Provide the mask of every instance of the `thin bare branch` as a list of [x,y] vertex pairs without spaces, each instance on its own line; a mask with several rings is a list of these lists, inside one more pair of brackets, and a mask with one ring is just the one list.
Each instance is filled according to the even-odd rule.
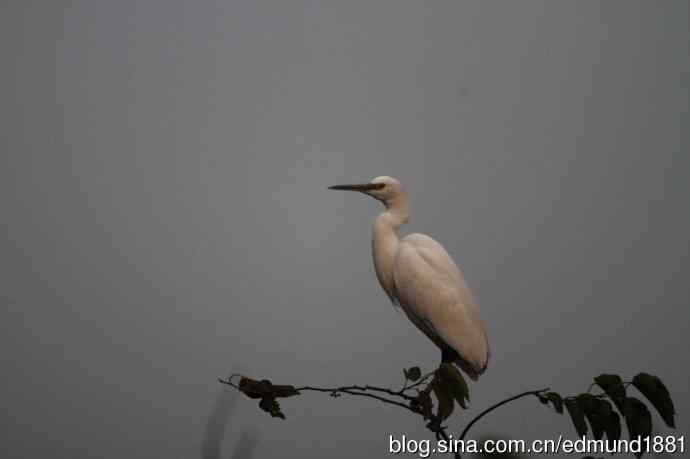
[[498,408],[504,405],[520,398],[532,395],[536,396],[549,390],[549,387],[544,389],[536,390],[524,392],[511,397],[501,401],[491,406],[484,410],[480,413],[468,423],[462,432],[459,438],[460,440],[464,440],[471,427],[482,418],[486,415]]

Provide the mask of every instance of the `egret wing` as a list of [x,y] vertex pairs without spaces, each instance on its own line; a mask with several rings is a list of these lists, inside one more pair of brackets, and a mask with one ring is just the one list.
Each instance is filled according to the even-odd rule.
[[489,357],[488,341],[475,301],[463,278],[462,273],[442,246],[430,237],[420,234],[411,234],[401,240],[394,262],[393,273],[396,292],[400,305],[414,324],[442,349],[444,344],[456,351],[465,367],[469,367],[468,374],[475,378],[484,371]]

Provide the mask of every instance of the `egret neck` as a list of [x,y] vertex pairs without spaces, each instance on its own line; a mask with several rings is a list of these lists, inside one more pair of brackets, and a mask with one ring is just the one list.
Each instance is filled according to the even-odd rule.
[[372,243],[372,251],[376,274],[379,282],[385,292],[394,303],[396,297],[393,276],[393,264],[399,241],[399,237],[397,231],[400,226],[409,220],[409,215],[408,200],[405,193],[401,193],[388,200],[382,201],[386,209],[376,218],[373,226]]

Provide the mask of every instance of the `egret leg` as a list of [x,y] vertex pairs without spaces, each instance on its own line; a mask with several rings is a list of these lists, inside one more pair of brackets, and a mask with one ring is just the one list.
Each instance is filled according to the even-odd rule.
[[453,349],[448,346],[445,346],[441,349],[442,353],[442,363],[452,363],[458,360],[459,354]]

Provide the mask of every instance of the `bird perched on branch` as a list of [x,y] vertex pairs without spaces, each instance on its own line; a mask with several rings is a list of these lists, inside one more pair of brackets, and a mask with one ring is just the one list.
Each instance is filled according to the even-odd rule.
[[382,288],[394,304],[401,307],[411,322],[439,347],[442,353],[442,361],[456,363],[471,379],[476,380],[486,369],[490,353],[487,337],[477,306],[471,292],[465,283],[461,272],[444,248],[432,238],[423,234],[415,233],[399,238],[398,228],[409,220],[408,198],[399,181],[389,176],[379,176],[368,183],[351,185],[335,185],[328,189],[357,191],[373,197],[382,203],[386,209],[374,220],[372,240],[372,252],[376,275]]

